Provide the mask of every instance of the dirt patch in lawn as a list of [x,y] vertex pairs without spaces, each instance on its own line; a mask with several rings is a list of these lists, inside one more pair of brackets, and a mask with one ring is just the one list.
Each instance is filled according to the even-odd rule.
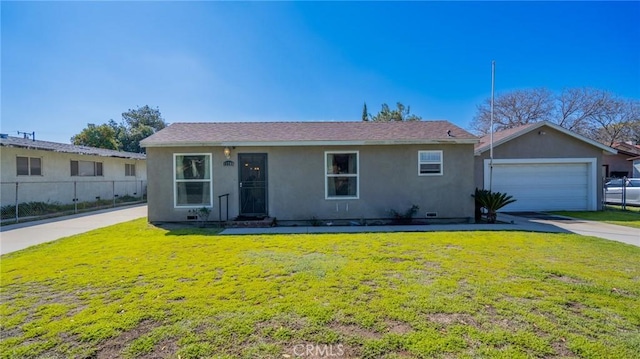
[[[100,344],[96,353],[96,359],[104,359],[120,357],[122,356],[122,351],[130,342],[150,332],[161,324],[151,320],[144,320],[138,324],[138,326],[128,331],[123,332],[116,337],[111,338]],[[175,348],[174,351],[169,353],[175,353]]]
[[161,341],[156,345],[152,351],[144,355],[136,357],[142,359],[147,359],[170,358],[175,358],[175,354],[178,350],[177,340],[173,338],[165,339]]
[[550,274],[547,278],[555,280],[561,282],[569,284],[581,284],[585,285],[589,283],[582,280],[563,275],[554,274]]
[[564,358],[574,358],[578,357],[572,351],[568,349],[566,345],[566,341],[563,339],[560,340],[552,343],[551,345],[557,357]]
[[397,334],[405,334],[411,331],[412,331],[412,327],[408,324],[403,322],[389,320],[384,323],[388,326],[387,327],[388,333]]
[[366,329],[354,324],[344,324],[333,322],[329,327],[329,328],[342,335],[349,337],[360,337],[366,339],[380,339],[383,334],[372,330]]
[[306,342],[295,342],[284,345],[285,350],[281,358],[300,358],[311,359],[334,358],[348,359],[357,358],[361,358],[361,351],[359,347],[341,343],[337,344],[310,343]]
[[443,325],[461,324],[466,325],[477,326],[477,322],[473,317],[468,314],[460,313],[433,313],[426,316],[432,322]]

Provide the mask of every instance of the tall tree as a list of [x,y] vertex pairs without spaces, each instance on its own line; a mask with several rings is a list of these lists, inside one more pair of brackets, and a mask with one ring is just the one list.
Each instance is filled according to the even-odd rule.
[[126,112],[122,113],[122,123],[118,125],[117,132],[121,150],[129,152],[136,152],[141,153],[145,151],[140,147],[140,142],[145,138],[166,127],[166,122],[162,117],[159,109],[153,109],[146,105],[137,109],[130,109]]
[[571,88],[563,90],[556,98],[556,104],[553,118],[557,124],[565,128],[586,135],[582,130],[588,128],[590,120],[601,111],[603,105],[611,101],[612,95],[606,91],[602,90],[587,88]]
[[99,126],[89,123],[87,128],[83,129],[81,133],[72,137],[71,141],[75,144],[81,144],[94,147],[113,149],[130,152],[143,153],[144,149],[140,147],[140,141],[167,126],[158,109],[153,109],[146,105],[135,109],[130,109],[126,112],[122,113],[122,121],[119,123],[113,120]]
[[380,112],[374,116],[370,116],[372,122],[377,122],[404,121],[419,121],[423,119],[421,117],[410,113],[410,106],[405,106],[401,103],[397,101],[396,109],[391,110],[387,104],[385,103],[382,104]]
[[367,108],[366,102],[365,102],[363,107],[362,116],[362,121],[367,122],[369,121],[369,114]]
[[114,150],[118,150],[118,143],[116,139],[116,134],[114,130],[111,126],[104,124],[97,126],[94,124],[88,124],[88,126],[79,133],[71,137],[71,143],[75,145],[80,145]]
[[[603,90],[588,88],[576,88],[566,89],[556,95],[545,88],[527,90],[518,90],[499,95],[494,102],[494,130],[498,131],[545,120],[555,123],[563,127],[600,142],[609,145],[620,141],[637,140],[640,126],[640,117],[639,113],[640,101],[623,99]],[[490,98],[481,104],[477,106],[476,114],[471,124],[471,129],[481,136],[490,132]]]
[[[553,96],[551,92],[542,88],[528,90],[518,90],[506,93],[494,98],[494,132],[548,119],[551,118],[553,110]],[[485,134],[490,132],[491,102],[489,98],[481,104],[477,106],[476,114],[471,124],[472,130],[479,134]]]
[[612,99],[604,104],[601,110],[597,111],[591,118],[592,125],[586,135],[591,138],[611,147],[615,142],[637,141],[638,133],[637,131],[640,126],[640,102],[621,99]]

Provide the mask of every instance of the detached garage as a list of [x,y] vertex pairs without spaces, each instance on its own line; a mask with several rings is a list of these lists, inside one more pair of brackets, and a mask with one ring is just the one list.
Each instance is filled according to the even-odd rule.
[[551,123],[540,122],[494,133],[493,162],[490,158],[490,137],[485,135],[475,149],[475,181],[477,187],[505,193],[513,196],[518,200],[502,209],[508,212],[567,210],[597,210],[602,208],[602,156],[616,154],[615,150]]

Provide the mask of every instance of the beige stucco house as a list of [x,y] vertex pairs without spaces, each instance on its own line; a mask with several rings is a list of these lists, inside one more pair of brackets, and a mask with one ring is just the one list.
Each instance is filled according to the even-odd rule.
[[141,197],[146,189],[147,173],[145,155],[104,149],[0,135],[1,202],[2,206],[33,202],[69,204],[75,201],[80,202],[94,201],[99,198],[110,199],[115,195]]
[[[150,222],[173,221],[186,221],[194,218],[193,211],[203,207],[212,208],[211,219],[243,217],[275,217],[280,222],[317,220],[331,220],[337,223],[358,220],[385,219],[390,217],[390,210],[405,211],[414,204],[421,207],[415,218],[469,220],[474,214],[473,194],[475,185],[472,176],[475,136],[446,121],[421,121],[417,122],[288,122],[244,123],[175,123],[142,141],[142,146],[146,147],[148,166],[148,217]],[[228,217],[226,212],[227,200],[229,208]]]
[[629,158],[628,161],[632,163],[632,175],[631,173],[632,178],[640,178],[640,156],[636,156],[638,157]]
[[617,155],[605,156],[603,165],[607,178],[615,178],[630,177],[634,176],[634,167],[632,158],[640,156],[640,146],[622,142],[620,143],[614,143],[611,147],[617,150]]
[[482,137],[475,147],[475,166],[474,175],[476,187],[512,194],[517,201],[503,208],[504,211],[592,210],[602,209],[603,178],[605,178],[603,157],[617,154],[616,150],[549,122],[544,121],[493,133],[493,162],[491,158],[491,142],[490,135]]

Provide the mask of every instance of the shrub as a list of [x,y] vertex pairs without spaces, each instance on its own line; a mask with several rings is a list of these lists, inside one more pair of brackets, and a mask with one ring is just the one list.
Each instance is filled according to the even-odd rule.
[[393,218],[393,222],[397,224],[410,224],[412,221],[414,215],[418,212],[419,208],[420,207],[414,204],[408,209],[402,213],[395,211],[397,210],[391,209],[390,212]]
[[[497,192],[493,192],[489,190],[482,189],[482,190],[476,188],[476,191],[474,195],[471,195],[475,198],[476,206],[476,210],[484,208],[486,212],[487,223],[495,223],[497,219],[497,211],[507,205],[512,203],[516,201],[513,197],[504,193]],[[476,217],[478,215],[476,211]]]

